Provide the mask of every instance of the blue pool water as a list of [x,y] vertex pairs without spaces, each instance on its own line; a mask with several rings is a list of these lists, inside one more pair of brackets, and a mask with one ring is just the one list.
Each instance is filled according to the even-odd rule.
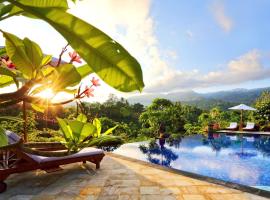
[[173,141],[167,141],[163,146],[161,141],[156,140],[156,143],[145,142],[129,143],[123,145],[114,151],[114,153],[145,161],[177,169],[223,180],[254,187],[270,191],[270,138],[264,136],[253,138],[255,137],[250,137],[230,136],[218,134],[215,134],[207,137],[196,135],[187,137]]

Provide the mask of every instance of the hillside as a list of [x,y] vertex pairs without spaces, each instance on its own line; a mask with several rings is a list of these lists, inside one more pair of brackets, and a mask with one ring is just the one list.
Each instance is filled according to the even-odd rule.
[[221,91],[208,93],[199,93],[192,91],[179,92],[164,94],[151,94],[141,95],[129,98],[127,99],[131,103],[141,103],[147,106],[151,103],[154,98],[164,98],[168,99],[172,101],[180,101],[186,104],[193,105],[203,109],[208,109],[213,107],[218,106],[224,109],[237,104],[242,103],[250,105],[259,97],[262,92],[268,90],[270,91],[270,86],[265,88],[247,89],[237,89],[225,91]]

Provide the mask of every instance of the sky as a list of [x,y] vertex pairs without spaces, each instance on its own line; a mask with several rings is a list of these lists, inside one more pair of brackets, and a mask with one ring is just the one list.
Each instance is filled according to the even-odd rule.
[[[193,90],[201,93],[239,88],[253,88],[270,86],[270,45],[267,41],[270,34],[269,20],[270,16],[269,8],[270,4],[269,0],[256,1],[252,0],[206,0],[202,1],[194,0],[185,1],[181,0],[81,0],[75,4],[71,3],[69,12],[92,24],[111,36],[115,40],[119,42],[138,60],[142,67],[145,85],[143,94],[152,93],[156,94],[180,91]],[[58,56],[66,41],[52,28],[47,24],[39,20],[34,20],[20,16],[11,18],[0,23],[0,28],[22,37],[28,37],[38,43],[45,53]],[[104,101],[110,93],[125,97],[141,95],[137,91],[127,94],[118,92],[102,82],[102,86],[95,91],[95,101]],[[91,76],[83,80],[86,85],[90,80]],[[4,45],[4,40],[0,36],[0,45]]]

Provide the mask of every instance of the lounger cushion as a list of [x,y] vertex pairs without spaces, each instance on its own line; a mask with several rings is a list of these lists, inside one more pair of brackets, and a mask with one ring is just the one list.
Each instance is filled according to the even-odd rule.
[[231,122],[229,127],[226,128],[230,129],[234,129],[237,128],[237,123],[235,122]]
[[70,158],[74,158],[89,157],[93,155],[103,154],[104,153],[103,150],[90,147],[82,149],[80,152],[71,155],[60,157],[48,157],[36,155],[27,153],[28,156],[32,158],[32,159],[38,163],[42,163],[56,161],[65,160]]
[[19,136],[15,133],[7,130],[6,132],[5,130],[5,132],[8,137],[9,144],[13,144],[19,142],[21,138],[20,136]]

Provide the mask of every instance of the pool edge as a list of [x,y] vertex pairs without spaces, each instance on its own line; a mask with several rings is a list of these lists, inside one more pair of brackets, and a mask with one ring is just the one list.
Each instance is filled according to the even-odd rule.
[[118,154],[111,152],[106,152],[106,155],[127,160],[129,161],[138,162],[141,164],[156,168],[181,175],[200,180],[215,184],[221,185],[230,188],[242,191],[242,192],[246,192],[251,194],[260,196],[268,198],[270,198],[270,191],[262,190],[257,188],[244,185],[230,182],[229,181],[225,181],[218,179],[193,173],[191,172],[184,171],[163,166],[145,161],[140,160],[138,159],[132,158]]

